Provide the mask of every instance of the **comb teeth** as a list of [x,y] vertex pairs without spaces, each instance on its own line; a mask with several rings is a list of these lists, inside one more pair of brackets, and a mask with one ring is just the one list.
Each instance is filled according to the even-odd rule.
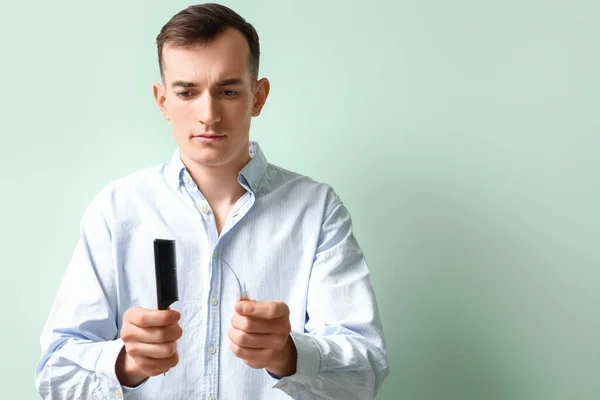
[[154,244],[155,268],[157,295],[158,310],[165,310],[173,303],[178,300],[178,287],[176,261],[175,240],[159,239],[155,239]]

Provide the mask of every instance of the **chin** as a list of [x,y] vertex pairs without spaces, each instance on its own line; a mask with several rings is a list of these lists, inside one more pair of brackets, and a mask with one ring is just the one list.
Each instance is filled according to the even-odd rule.
[[214,154],[210,155],[206,154],[193,154],[191,158],[195,163],[210,166],[215,166],[223,164],[228,160],[225,154],[220,155]]
[[[199,143],[191,141],[191,140],[184,145],[179,147],[186,158],[196,164],[208,166],[218,166],[228,164],[238,164],[237,160],[244,156],[231,146],[233,143]],[[246,154],[248,154],[246,149]]]
[[230,158],[228,152],[223,149],[207,149],[189,148],[185,150],[186,158],[197,164],[209,166],[215,166],[223,164],[227,162]]

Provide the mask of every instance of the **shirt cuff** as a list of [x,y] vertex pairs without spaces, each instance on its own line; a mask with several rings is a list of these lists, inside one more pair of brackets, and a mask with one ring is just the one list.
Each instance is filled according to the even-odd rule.
[[119,399],[118,391],[122,391],[125,394],[134,392],[139,388],[144,385],[148,378],[143,381],[135,387],[130,387],[121,385],[116,375],[115,367],[117,359],[124,345],[123,340],[119,338],[111,342],[107,342],[107,344],[104,348],[98,360],[96,371],[104,377],[109,379],[113,384],[114,388],[112,389]]
[[280,378],[266,371],[272,377],[279,380],[272,388],[282,388],[286,386],[288,382],[292,382],[308,384],[316,377],[319,371],[321,362],[321,353],[318,345],[310,334],[292,331],[290,335],[296,348],[297,357],[296,370],[295,374],[286,377]]

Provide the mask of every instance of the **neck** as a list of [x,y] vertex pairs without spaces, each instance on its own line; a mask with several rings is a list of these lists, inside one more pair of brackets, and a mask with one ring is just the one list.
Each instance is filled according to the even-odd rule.
[[221,165],[213,166],[200,165],[190,162],[184,163],[192,178],[208,202],[213,207],[225,207],[234,205],[237,201],[244,194],[246,190],[239,184],[238,179],[239,171],[252,159],[247,154],[245,158],[241,158],[226,166]]

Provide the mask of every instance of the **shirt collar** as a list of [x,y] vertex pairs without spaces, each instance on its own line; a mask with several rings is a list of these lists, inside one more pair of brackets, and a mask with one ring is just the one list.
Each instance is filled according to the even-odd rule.
[[[261,148],[258,143],[254,141],[249,141],[249,154],[251,159],[241,170],[238,175],[238,182],[248,190],[255,193],[259,186],[266,171],[268,163],[266,158]],[[183,183],[183,176],[185,172],[185,166],[180,157],[179,147],[177,148],[172,155],[168,169],[168,177],[169,181],[177,190]]]

